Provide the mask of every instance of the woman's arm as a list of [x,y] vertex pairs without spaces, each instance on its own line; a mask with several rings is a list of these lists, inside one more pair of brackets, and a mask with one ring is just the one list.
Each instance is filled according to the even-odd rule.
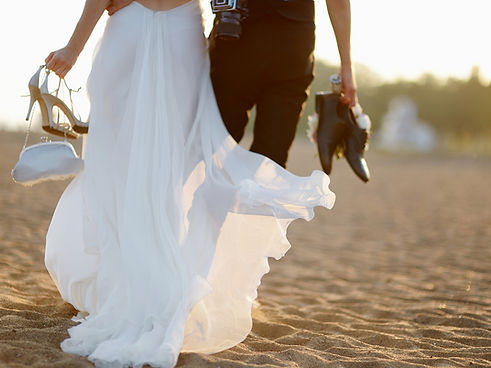
[[344,94],[342,101],[352,107],[357,103],[356,86],[352,68],[350,43],[351,29],[351,17],[350,0],[326,0],[327,5],[330,18],[336,38],[341,62],[341,66],[340,73],[342,77]]
[[45,59],[47,68],[55,72],[59,77],[63,78],[73,66],[84,47],[94,28],[104,11],[109,4],[110,0],[86,0],[82,15],[67,45],[63,48],[53,52]]

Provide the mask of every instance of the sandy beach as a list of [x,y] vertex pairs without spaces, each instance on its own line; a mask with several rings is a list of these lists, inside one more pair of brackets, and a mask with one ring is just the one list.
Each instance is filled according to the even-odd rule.
[[[422,155],[406,154],[390,155],[372,150],[367,155],[373,178],[372,183],[364,184],[355,177],[344,160],[335,162],[331,187],[338,197],[333,210],[317,209],[313,222],[297,221],[290,226],[288,235],[293,247],[281,261],[271,260],[271,272],[264,277],[253,312],[254,326],[248,338],[236,347],[214,355],[181,354],[177,367],[184,368],[311,367],[353,368],[460,367],[491,367],[491,158],[444,154]],[[0,367],[93,367],[89,360],[61,352],[59,345],[66,336],[75,310],[61,299],[44,266],[44,240],[52,213],[68,181],[45,183],[27,188],[12,182],[10,171],[17,159],[24,137],[22,133],[0,132]],[[305,175],[320,167],[313,145],[298,138],[290,154],[289,168],[296,174]]]

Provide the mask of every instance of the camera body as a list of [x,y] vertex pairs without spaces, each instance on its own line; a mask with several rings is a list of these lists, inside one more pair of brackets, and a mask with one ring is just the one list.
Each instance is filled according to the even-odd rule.
[[248,0],[211,0],[211,5],[213,13],[216,14],[215,26],[214,29],[215,37],[226,40],[236,40],[240,38],[242,29],[241,22],[249,15]]

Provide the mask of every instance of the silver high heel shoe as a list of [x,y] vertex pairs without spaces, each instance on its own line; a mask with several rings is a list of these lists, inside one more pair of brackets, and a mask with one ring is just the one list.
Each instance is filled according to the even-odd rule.
[[[47,76],[42,85],[40,89],[41,96],[43,100],[46,105],[48,114],[48,118],[51,124],[53,124],[53,120],[52,111],[55,106],[59,108],[65,115],[68,119],[70,123],[70,129],[74,135],[75,134],[79,133],[83,134],[88,132],[88,122],[82,122],[80,118],[76,118],[73,112],[73,105],[72,94],[73,90],[69,88],[64,79],[60,79],[58,87],[55,92],[55,95],[49,93],[48,88],[48,76],[50,72],[47,70]],[[57,95],[61,85],[62,80],[69,92],[69,96],[71,105],[71,109],[66,105],[64,101],[60,99]]]
[[[30,95],[30,101],[26,121],[30,118],[35,102],[38,102],[41,111],[42,123],[42,129],[54,135],[75,139],[79,137],[77,133],[73,131],[71,125],[67,123],[54,122],[52,118],[52,106],[49,110],[39,87],[39,79],[41,71],[46,67],[42,64],[31,78],[28,84]],[[43,84],[47,90],[47,75]]]

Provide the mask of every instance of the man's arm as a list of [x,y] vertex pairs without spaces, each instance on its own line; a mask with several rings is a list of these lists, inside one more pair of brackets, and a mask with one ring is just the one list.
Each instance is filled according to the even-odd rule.
[[84,47],[94,28],[109,3],[109,0],[86,0],[82,15],[67,45],[63,48],[53,52],[46,58],[46,67],[54,72],[63,79],[73,66]]
[[134,0],[110,0],[110,4],[106,8],[110,16],[114,14],[114,13],[130,4]]
[[342,97],[342,101],[352,107],[357,103],[356,85],[352,67],[350,43],[351,27],[351,19],[350,0],[326,0],[329,15],[335,35],[338,47],[341,63],[340,73],[342,78],[344,96]]

